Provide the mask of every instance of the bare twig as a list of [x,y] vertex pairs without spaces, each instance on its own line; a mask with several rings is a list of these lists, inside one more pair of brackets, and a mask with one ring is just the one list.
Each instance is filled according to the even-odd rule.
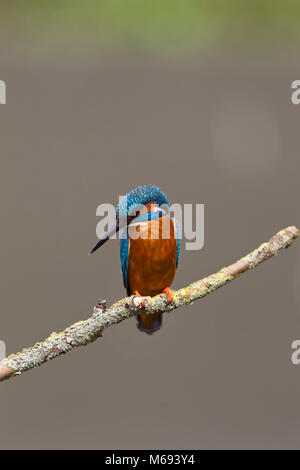
[[[294,225],[280,231],[268,241],[230,266],[222,268],[220,271],[177,291],[173,291],[173,298],[171,303],[167,303],[165,294],[161,294],[155,297],[137,297],[133,296],[125,298],[115,303],[107,311],[105,300],[95,306],[93,315],[86,320],[77,322],[59,333],[54,332],[45,340],[36,344],[32,347],[24,349],[20,352],[9,356],[0,363],[0,380],[4,380],[12,376],[41,365],[47,361],[70,351],[77,346],[86,345],[102,336],[103,329],[120,322],[140,312],[151,314],[155,312],[169,312],[174,309],[192,302],[212,292],[231,281],[244,272],[257,266],[277,254],[280,249],[288,247],[300,233]],[[142,300],[146,300],[146,306],[142,305]]]

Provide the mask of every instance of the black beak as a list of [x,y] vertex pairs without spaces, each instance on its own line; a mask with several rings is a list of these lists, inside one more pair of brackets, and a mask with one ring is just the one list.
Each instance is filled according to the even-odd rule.
[[121,229],[120,228],[119,222],[117,219],[116,221],[108,230],[103,236],[102,238],[98,240],[98,241],[92,249],[89,254],[91,254],[93,253],[99,248],[108,240]]

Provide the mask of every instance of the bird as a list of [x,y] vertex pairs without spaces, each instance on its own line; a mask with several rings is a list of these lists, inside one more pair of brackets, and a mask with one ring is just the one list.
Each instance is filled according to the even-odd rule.
[[[128,192],[125,196],[121,197],[116,209],[116,215],[114,223],[98,241],[89,253],[93,253],[115,234],[120,231],[120,253],[123,282],[128,295],[143,296],[154,296],[164,292],[167,297],[167,302],[172,302],[172,293],[170,286],[175,276],[179,261],[181,240],[179,224],[175,218],[170,215],[170,204],[164,192],[156,186],[150,185],[142,185]],[[150,336],[162,327],[162,313],[147,314],[140,312],[137,316],[137,328]],[[141,303],[145,307],[145,300]]]

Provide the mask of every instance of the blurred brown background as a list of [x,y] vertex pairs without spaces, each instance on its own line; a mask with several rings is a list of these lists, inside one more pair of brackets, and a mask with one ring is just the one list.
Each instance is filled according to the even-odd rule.
[[[141,184],[158,184],[173,202],[205,204],[205,247],[199,252],[183,251],[174,287],[180,288],[236,260],[288,224],[299,225],[299,169],[298,142],[300,107],[291,105],[291,81],[300,78],[297,56],[283,41],[280,51],[261,39],[261,44],[221,42],[200,50],[198,46],[183,55],[161,53],[135,38],[131,47],[98,50],[95,38],[85,46],[79,39],[88,35],[74,27],[70,41],[62,41],[55,26],[60,23],[54,17],[52,35],[46,42],[43,31],[8,33],[8,24],[20,24],[18,4],[14,13],[8,12],[9,23],[2,22],[3,50],[0,73],[7,86],[7,104],[0,107],[1,157],[0,192],[1,220],[1,298],[0,339],[5,341],[8,354],[38,341],[76,321],[89,317],[96,300],[106,298],[109,304],[126,295],[121,280],[118,240],[112,241],[91,257],[86,256],[96,239],[96,207],[103,202],[117,202],[118,196]],[[298,448],[300,435],[299,382],[300,366],[291,365],[292,341],[300,338],[299,315],[300,249],[299,240],[287,251],[204,299],[165,316],[163,329],[151,338],[138,332],[133,318],[107,330],[101,340],[0,385],[1,449],[182,448]]]

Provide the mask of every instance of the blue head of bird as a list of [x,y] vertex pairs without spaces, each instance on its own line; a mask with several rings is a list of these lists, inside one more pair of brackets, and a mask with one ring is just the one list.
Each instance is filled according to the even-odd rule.
[[89,253],[92,254],[114,235],[120,230],[129,226],[129,225],[139,214],[141,207],[142,207],[151,202],[155,203],[158,206],[163,206],[167,209],[170,205],[168,199],[161,189],[152,185],[142,185],[132,190],[122,197],[119,202],[116,209],[116,220],[103,236],[102,236]]

